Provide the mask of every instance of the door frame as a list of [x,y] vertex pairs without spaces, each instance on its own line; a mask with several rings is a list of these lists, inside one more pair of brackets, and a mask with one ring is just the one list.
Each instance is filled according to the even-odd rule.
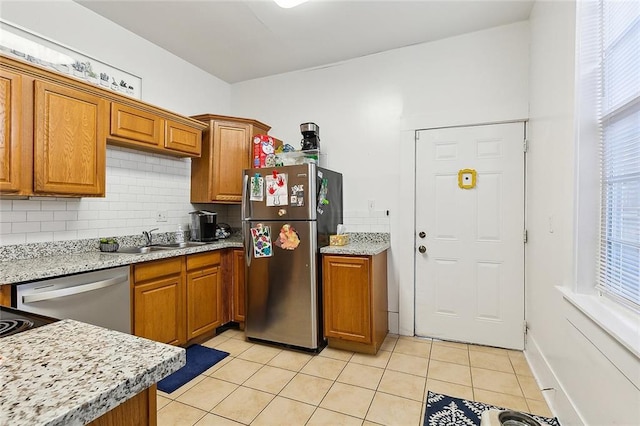
[[[454,128],[471,127],[516,123],[523,123],[523,149],[524,153],[523,158],[523,198],[524,202],[523,233],[527,228],[527,188],[528,182],[527,175],[528,131],[529,119],[514,119],[512,120],[496,121],[454,125],[419,128],[413,130],[413,156],[412,183],[413,209],[411,210],[412,220],[412,257],[411,268],[412,284],[410,294],[411,300],[411,304],[410,308],[411,312],[412,326],[411,335],[415,337],[416,323],[416,289],[417,281],[416,266],[418,241],[416,228],[417,206],[415,202],[417,195],[417,186],[416,182],[417,170],[417,154],[418,134],[423,131]],[[526,324],[527,320],[527,284],[526,275],[527,264],[526,260],[527,256],[527,245],[525,240],[523,255],[523,287],[524,295],[523,304],[524,320]],[[526,349],[527,337],[526,325],[524,332],[524,343]],[[400,297],[400,312],[403,311],[403,297]],[[405,296],[404,301],[409,302]]]

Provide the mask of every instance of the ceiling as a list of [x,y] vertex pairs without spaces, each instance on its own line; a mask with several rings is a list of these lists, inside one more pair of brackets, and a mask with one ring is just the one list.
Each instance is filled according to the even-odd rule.
[[233,83],[303,69],[317,67],[401,47],[435,40],[528,19],[534,0],[372,0],[311,0],[292,9],[282,9],[270,0],[151,1],[147,0],[75,0],[80,4],[228,83]]

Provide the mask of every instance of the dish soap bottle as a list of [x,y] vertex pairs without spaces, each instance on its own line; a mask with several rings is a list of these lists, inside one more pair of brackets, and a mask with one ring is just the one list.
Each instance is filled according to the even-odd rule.
[[183,226],[180,224],[179,224],[176,231],[175,232],[175,242],[178,243],[183,243],[185,242]]

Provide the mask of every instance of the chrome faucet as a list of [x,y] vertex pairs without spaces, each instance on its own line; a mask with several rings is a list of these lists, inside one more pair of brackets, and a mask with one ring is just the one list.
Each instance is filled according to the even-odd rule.
[[152,233],[153,231],[157,231],[160,228],[154,228],[148,231],[142,231],[143,236],[145,237],[146,243],[145,245],[148,246],[152,245]]

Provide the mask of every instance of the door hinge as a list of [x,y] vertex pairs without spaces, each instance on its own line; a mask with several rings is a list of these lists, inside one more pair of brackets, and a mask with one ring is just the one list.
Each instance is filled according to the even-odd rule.
[[523,232],[523,242],[526,243],[528,242],[528,231],[525,229]]
[[528,331],[528,325],[526,321],[524,321],[523,324],[523,334],[526,335],[527,335]]
[[415,139],[416,141],[420,139],[420,132],[416,132],[415,135]]
[[527,138],[525,138],[523,142],[523,150],[526,154],[528,151],[529,142]]

